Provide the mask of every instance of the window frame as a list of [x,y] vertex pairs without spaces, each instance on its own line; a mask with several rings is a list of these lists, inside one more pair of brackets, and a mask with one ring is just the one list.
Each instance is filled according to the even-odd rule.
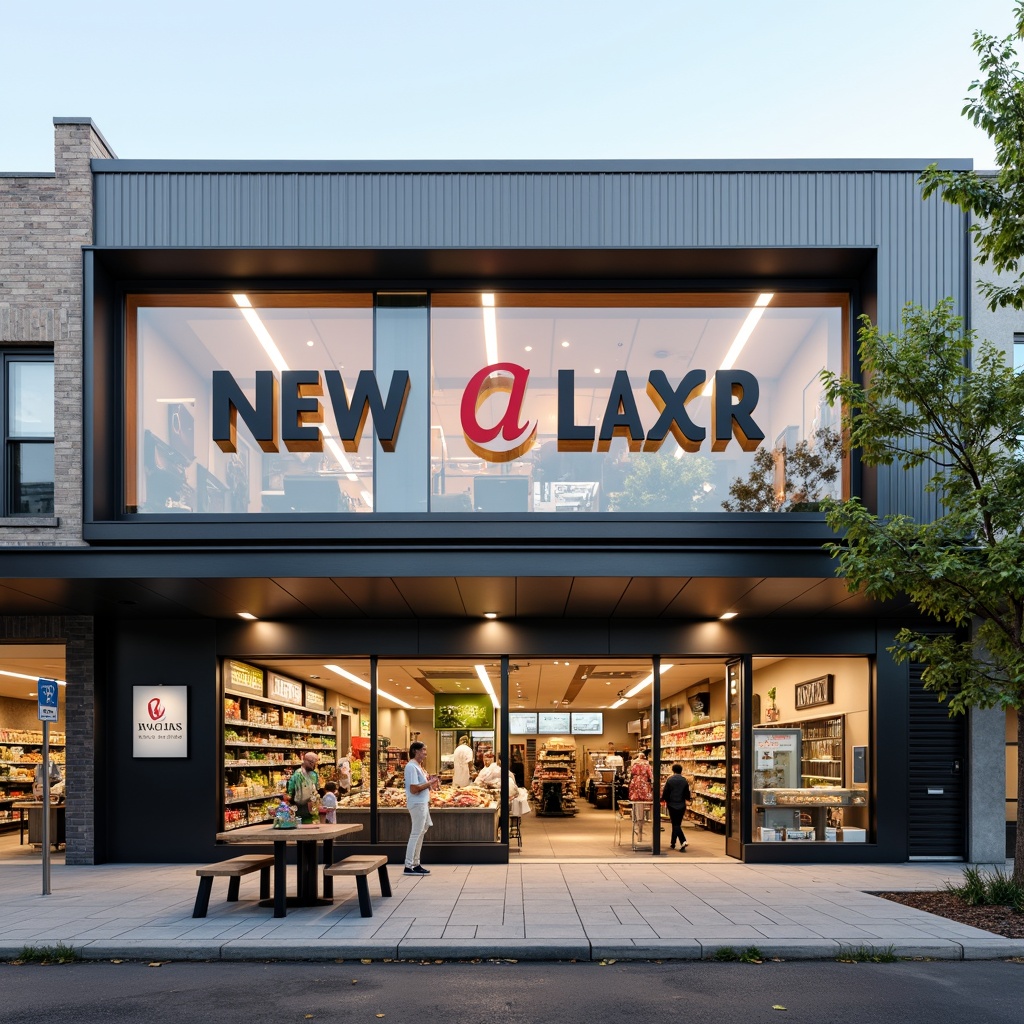
[[[55,362],[52,349],[11,348],[2,351],[2,368],[3,392],[0,398],[0,413],[3,419],[3,444],[0,450],[0,478],[3,482],[2,513],[5,518],[21,518],[55,515],[56,494],[49,510],[24,512],[14,508],[15,482],[13,476],[15,461],[13,454],[15,446],[49,444],[52,450],[55,445],[56,422],[52,434],[33,436],[12,436],[10,428],[10,417],[12,398],[11,366],[16,363],[45,363],[53,366]],[[56,385],[50,399],[55,402]],[[55,486],[56,474],[54,470],[53,481]]]

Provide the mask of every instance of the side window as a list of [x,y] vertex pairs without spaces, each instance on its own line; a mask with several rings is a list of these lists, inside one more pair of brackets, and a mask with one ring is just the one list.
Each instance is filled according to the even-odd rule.
[[46,515],[54,513],[54,370],[52,354],[5,353],[3,357],[4,381],[4,444],[3,449],[4,515]]

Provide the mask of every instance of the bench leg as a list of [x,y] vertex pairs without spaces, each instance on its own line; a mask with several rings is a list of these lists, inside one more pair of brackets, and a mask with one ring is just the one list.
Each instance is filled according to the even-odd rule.
[[239,876],[229,877],[229,882],[227,902],[237,902],[239,898],[240,885],[241,877]]
[[270,871],[269,867],[263,867],[260,871],[260,892],[259,896],[260,900],[268,900],[270,897]]
[[381,894],[384,897],[391,897],[392,893],[386,864],[378,868],[378,875],[380,884]]
[[372,917],[372,911],[367,876],[365,875],[356,875],[356,884],[361,917]]
[[205,918],[207,914],[209,902],[212,890],[213,879],[212,876],[205,876],[200,878],[197,896],[192,917],[195,918]]

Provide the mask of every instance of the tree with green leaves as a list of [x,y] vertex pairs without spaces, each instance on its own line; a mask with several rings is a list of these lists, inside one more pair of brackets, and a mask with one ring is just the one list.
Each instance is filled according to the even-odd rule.
[[785,512],[818,511],[823,498],[833,493],[834,484],[839,477],[843,451],[842,438],[838,432],[828,427],[822,427],[815,431],[812,440],[800,440],[792,449],[759,447],[755,453],[752,467],[746,479],[736,478],[729,486],[730,498],[722,502],[723,509],[732,512]]
[[926,199],[937,191],[942,198],[976,217],[971,229],[979,264],[990,263],[997,274],[1006,275],[1002,281],[977,283],[993,310],[1000,307],[1024,308],[1024,274],[1020,265],[1024,254],[1024,77],[1017,62],[1016,46],[1024,37],[1024,0],[1018,0],[1014,8],[1016,30],[1004,39],[975,31],[972,45],[978,56],[982,77],[971,84],[961,113],[984,131],[994,142],[998,170],[994,175],[968,171],[941,170],[933,163],[919,178]]
[[[826,521],[842,538],[827,546],[850,589],[880,600],[905,595],[942,629],[901,629],[890,652],[898,663],[913,661],[923,665],[922,681],[954,715],[971,707],[1017,709],[1018,740],[1024,748],[1024,377],[1014,372],[1000,349],[977,338],[954,313],[951,299],[930,310],[906,306],[900,334],[882,333],[865,318],[859,333],[860,364],[866,385],[831,372],[822,373],[828,401],[841,403],[848,446],[869,466],[898,465],[910,471],[924,466],[928,473],[927,491],[936,496],[938,513],[933,522],[919,523],[904,515],[876,516],[857,499],[824,501]],[[1019,804],[1014,879],[1024,885],[1024,801]],[[1018,758],[1018,791],[1024,793],[1024,758]]]

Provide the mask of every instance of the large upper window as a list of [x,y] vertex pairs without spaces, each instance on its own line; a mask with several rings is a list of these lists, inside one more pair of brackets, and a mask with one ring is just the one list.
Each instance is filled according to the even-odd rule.
[[5,515],[51,515],[54,511],[54,368],[52,354],[12,353],[3,354],[4,394],[6,404],[4,449]]
[[544,512],[696,512],[804,510],[827,495],[839,496],[843,485],[838,412],[826,403],[820,378],[822,369],[842,370],[846,296],[775,294],[472,294],[432,296],[431,313],[433,510]]
[[837,414],[824,400],[820,372],[845,370],[848,306],[846,295],[754,292],[726,294],[494,293],[244,294],[129,297],[126,358],[127,434],[125,508],[128,513],[273,514],[320,513],[708,513],[812,510],[823,497],[845,493]]

